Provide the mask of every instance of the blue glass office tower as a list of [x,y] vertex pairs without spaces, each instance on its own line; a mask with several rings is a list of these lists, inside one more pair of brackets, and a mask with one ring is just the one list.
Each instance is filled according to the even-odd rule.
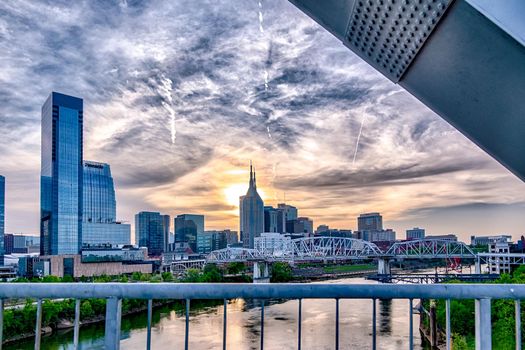
[[114,185],[109,164],[88,161],[84,161],[83,166],[83,222],[110,223],[116,222],[116,203]]
[[203,235],[205,228],[205,220],[204,215],[192,214],[182,214],[177,216],[174,220],[175,242],[188,242],[190,247],[194,252],[198,252],[198,236]]
[[83,99],[58,93],[52,92],[42,107],[41,167],[41,219],[40,223],[41,245],[41,255],[78,254],[81,248],[82,234],[83,167]]
[[109,164],[101,163],[90,161],[84,161],[83,168],[83,204],[82,227],[82,244],[94,246],[103,244],[120,245],[130,245],[130,225],[121,223],[116,220],[116,202],[114,184]]
[[159,212],[147,212],[143,211],[135,215],[135,237],[136,241],[140,247],[147,247],[149,256],[160,256],[164,250],[165,244],[164,240],[166,228],[165,227],[166,223],[165,216],[160,214]]
[[4,257],[5,249],[4,245],[5,223],[5,180],[4,176],[0,175],[0,266],[4,266]]

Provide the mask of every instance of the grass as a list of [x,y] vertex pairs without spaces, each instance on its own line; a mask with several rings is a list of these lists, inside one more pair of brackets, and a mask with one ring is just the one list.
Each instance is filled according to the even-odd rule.
[[372,264],[354,264],[352,265],[343,265],[327,266],[323,267],[324,272],[327,273],[333,273],[354,272],[368,270],[372,270],[376,269],[376,266]]

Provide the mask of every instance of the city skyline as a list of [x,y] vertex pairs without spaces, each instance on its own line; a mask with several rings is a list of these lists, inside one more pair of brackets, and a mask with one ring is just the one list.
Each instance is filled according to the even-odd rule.
[[[286,2],[264,1],[264,33],[260,32],[256,2],[228,4],[203,1],[184,6],[177,4],[106,5],[105,11],[115,19],[91,28],[102,8],[85,4],[70,9],[27,1],[12,7],[7,3],[0,4],[0,33],[5,54],[0,71],[1,95],[6,97],[0,109],[1,174],[6,176],[6,231],[37,235],[39,230],[40,107],[51,90],[84,98],[84,158],[111,163],[119,206],[118,219],[132,223],[135,213],[149,210],[170,214],[205,213],[208,229],[230,228],[238,231],[238,198],[247,191],[248,159],[253,159],[258,170],[258,190],[266,206],[288,201],[317,224],[356,229],[357,215],[377,210],[385,217],[385,225],[401,234],[410,227],[421,226],[430,234],[457,233],[463,241],[473,234],[511,233],[515,239],[524,231],[525,185],[424,106],[372,70],[316,24]],[[166,21],[156,21],[151,31],[151,17],[166,17]],[[86,56],[98,64],[85,66]],[[43,16],[50,19],[44,23],[34,20]],[[24,27],[26,22],[35,28],[30,32]],[[35,83],[34,75],[42,77]]]

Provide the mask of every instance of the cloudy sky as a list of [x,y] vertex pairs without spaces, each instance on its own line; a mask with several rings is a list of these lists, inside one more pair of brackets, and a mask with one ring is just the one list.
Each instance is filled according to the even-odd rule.
[[300,215],[312,217],[315,226],[326,223],[335,228],[356,228],[356,215],[366,211],[381,211],[386,226],[395,229],[400,237],[408,227],[419,226],[434,234],[456,233],[466,240],[472,234],[512,233],[516,238],[525,231],[525,185],[444,121],[410,95],[374,71],[318,25],[284,0],[257,0],[97,1],[63,1],[5,0],[0,2],[0,173],[7,177],[6,232],[39,233],[40,107],[52,90],[84,98],[84,159],[110,163],[117,188],[118,218],[132,223],[135,212],[154,209],[168,214],[205,213],[207,229],[238,228],[238,197],[247,190],[249,159],[256,165],[258,185],[266,205],[273,205],[284,200],[299,207]]

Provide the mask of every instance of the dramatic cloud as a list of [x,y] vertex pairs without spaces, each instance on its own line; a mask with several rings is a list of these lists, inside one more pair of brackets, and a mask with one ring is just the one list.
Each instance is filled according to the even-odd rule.
[[[525,197],[524,185],[421,103],[374,71],[318,25],[284,0],[263,0],[263,32],[260,28],[258,1],[234,0],[124,1],[0,1],[0,171],[8,181],[7,231],[38,233],[40,146],[40,108],[52,89],[84,98],[84,125],[85,159],[110,163],[117,187],[118,217],[131,222],[139,210],[157,210],[173,215],[185,212],[205,213],[208,228],[238,227],[238,197],[247,187],[247,164],[251,158],[257,167],[258,183],[266,203],[274,204],[284,199],[300,208],[300,214],[310,216],[318,224],[355,228],[355,216],[364,211],[382,211],[386,224],[401,232],[416,223],[435,233],[456,232],[462,234],[507,232],[518,236],[524,228],[520,213]],[[494,208],[506,208],[512,220],[494,220],[498,225],[487,226],[478,218]],[[484,210],[472,210],[472,206],[485,204]],[[449,221],[463,214],[463,220]]]

